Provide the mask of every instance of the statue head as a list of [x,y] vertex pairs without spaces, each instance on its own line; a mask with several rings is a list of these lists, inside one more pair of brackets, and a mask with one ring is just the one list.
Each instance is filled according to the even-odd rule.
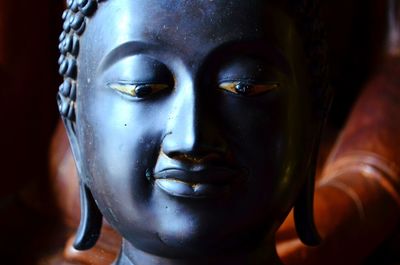
[[75,246],[79,249],[89,248],[95,243],[103,216],[123,236],[125,244],[155,255],[177,258],[213,255],[257,247],[264,241],[273,242],[273,234],[293,206],[301,239],[310,244],[315,244],[317,239],[312,220],[313,177],[319,139],[329,97],[325,84],[325,62],[323,44],[314,1],[300,0],[275,1],[255,0],[206,0],[194,1],[162,0],[70,0],[64,15],[64,31],[60,37],[60,73],[65,77],[58,98],[60,110],[67,129],[81,182],[82,219]]

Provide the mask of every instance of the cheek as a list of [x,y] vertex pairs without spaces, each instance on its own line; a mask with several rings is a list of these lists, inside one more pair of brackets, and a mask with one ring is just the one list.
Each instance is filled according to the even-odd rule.
[[[289,104],[291,100],[287,95],[270,93],[257,98],[243,99],[236,97],[227,97],[222,100],[221,109],[225,110],[221,113],[224,122],[223,127],[228,139],[230,148],[232,148],[237,162],[249,172],[249,196],[259,203],[270,208],[274,205],[285,206],[284,200],[288,202],[292,200],[292,194],[296,194],[302,182],[301,166],[306,162],[307,153],[305,143],[301,131],[305,129],[299,122],[305,114],[303,109]],[[296,105],[301,106],[300,101]]]
[[249,165],[245,166],[252,170],[259,167],[271,167],[277,165],[275,162],[280,160],[284,154],[283,150],[285,149],[287,132],[286,128],[285,119],[286,112],[283,100],[275,94],[267,95],[255,98],[241,98],[232,96],[226,97],[221,101],[221,105],[220,118],[223,123],[224,134],[228,139],[230,147],[234,150],[235,155],[241,158],[237,160],[244,160]]
[[162,113],[159,107],[155,108],[140,102],[130,102],[119,95],[103,96],[101,93],[91,101],[81,102],[81,114],[78,120],[78,125],[81,132],[80,137],[84,160],[91,178],[90,186],[93,193],[108,220],[112,223],[130,219],[134,216],[141,217],[147,201],[151,196],[151,187],[146,177],[146,170],[153,167],[156,161],[163,132]]

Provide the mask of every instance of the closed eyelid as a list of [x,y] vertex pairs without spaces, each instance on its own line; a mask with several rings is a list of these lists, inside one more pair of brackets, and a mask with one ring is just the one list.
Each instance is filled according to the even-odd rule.
[[[276,82],[262,83],[255,83],[239,81],[229,81],[225,82],[221,82],[219,85],[219,88],[235,94],[245,94],[251,96],[257,95],[260,94],[279,89],[280,87],[280,83]],[[250,89],[247,93],[244,92],[240,93],[238,87],[239,85],[247,86],[252,89]]]
[[109,83],[108,86],[109,87],[114,90],[133,97],[144,97],[140,95],[139,96],[138,89],[142,88],[149,89],[150,89],[150,91],[146,91],[149,95],[152,94],[156,93],[164,89],[171,87],[167,84],[157,83],[141,83],[137,84],[121,83]]

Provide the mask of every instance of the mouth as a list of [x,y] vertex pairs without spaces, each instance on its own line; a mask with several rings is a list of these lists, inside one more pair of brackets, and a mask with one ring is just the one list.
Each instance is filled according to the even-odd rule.
[[197,171],[193,171],[179,168],[169,168],[156,172],[152,175],[152,179],[157,187],[168,194],[176,197],[193,198],[199,199],[202,198],[211,198],[223,196],[229,193],[232,189],[240,180],[240,174],[235,170],[228,168],[215,167],[213,168],[208,168]]

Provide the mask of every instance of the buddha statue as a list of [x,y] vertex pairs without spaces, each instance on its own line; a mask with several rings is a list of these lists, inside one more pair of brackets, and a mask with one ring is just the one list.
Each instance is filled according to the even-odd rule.
[[89,249],[95,244],[100,232],[103,217],[124,238],[116,265],[154,265],[239,264],[244,265],[267,264],[281,264],[275,250],[274,234],[294,205],[297,230],[302,241],[309,245],[318,244],[319,238],[314,226],[312,208],[315,167],[321,131],[331,97],[326,85],[325,53],[322,28],[318,22],[318,6],[314,1],[298,0],[277,1],[271,0],[213,0],[189,1],[167,0],[68,0],[68,8],[63,15],[63,31],[60,37],[60,73],[65,78],[58,95],[58,104],[71,146],[80,180],[81,220],[74,245],[77,250]]

